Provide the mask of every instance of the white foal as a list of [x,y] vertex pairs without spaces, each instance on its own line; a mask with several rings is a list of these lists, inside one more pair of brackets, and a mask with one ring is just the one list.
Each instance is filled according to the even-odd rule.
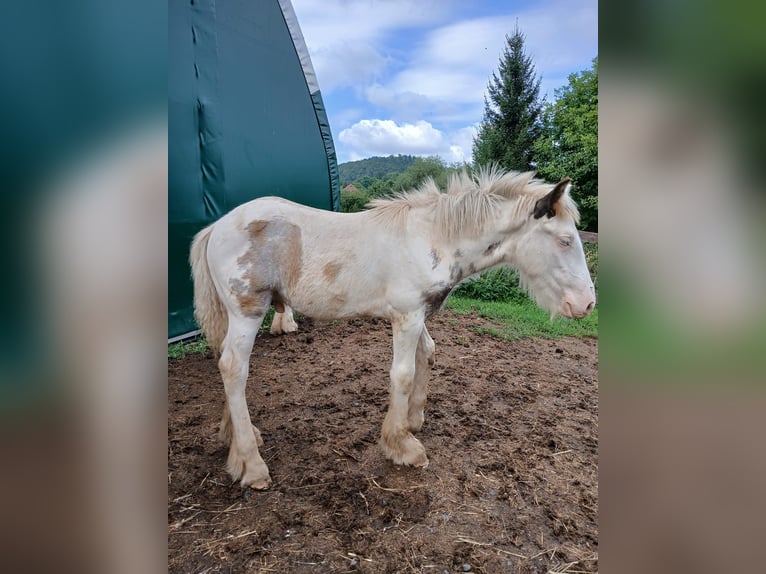
[[260,433],[251,423],[244,397],[249,358],[256,335],[270,304],[277,310],[271,332],[295,330],[291,308],[319,320],[365,316],[386,318],[392,323],[394,355],[391,368],[390,404],[382,426],[381,445],[386,457],[395,463],[425,467],[429,463],[422,443],[412,434],[422,429],[429,371],[433,363],[434,345],[424,321],[438,311],[451,290],[464,278],[500,264],[516,266],[522,281],[538,304],[552,313],[574,318],[586,316],[595,304],[595,295],[576,225],[579,214],[569,194],[569,179],[554,186],[533,179],[533,175],[484,170],[472,177],[464,173],[454,176],[444,194],[429,180],[418,189],[391,199],[372,201],[372,210],[348,215],[309,208],[278,198],[263,198],[241,205],[196,235],[190,256],[195,284],[195,315],[211,346],[221,352],[219,365],[227,397],[221,435],[230,442],[227,470],[235,480],[258,489],[268,487],[271,479],[257,448],[262,444]]

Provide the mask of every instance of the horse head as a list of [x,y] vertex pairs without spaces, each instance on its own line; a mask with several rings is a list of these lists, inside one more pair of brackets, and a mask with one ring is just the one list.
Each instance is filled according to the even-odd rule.
[[535,202],[532,211],[524,215],[525,219],[517,232],[511,261],[519,271],[521,283],[540,306],[555,315],[559,314],[571,318],[582,318],[592,311],[596,303],[594,286],[588,269],[580,236],[576,227],[578,216],[577,209],[570,195],[571,184],[569,179],[564,179],[553,187],[550,191]]

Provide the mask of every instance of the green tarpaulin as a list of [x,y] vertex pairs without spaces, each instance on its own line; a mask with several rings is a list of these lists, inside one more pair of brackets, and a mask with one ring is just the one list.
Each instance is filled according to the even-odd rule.
[[317,82],[293,9],[288,0],[217,1],[213,0],[173,0],[169,3],[168,98],[169,128],[169,266],[168,335],[170,339],[197,329],[192,316],[192,286],[187,258],[190,242],[196,232],[240,204],[260,196],[275,195],[319,208],[339,210],[339,181],[333,141]]

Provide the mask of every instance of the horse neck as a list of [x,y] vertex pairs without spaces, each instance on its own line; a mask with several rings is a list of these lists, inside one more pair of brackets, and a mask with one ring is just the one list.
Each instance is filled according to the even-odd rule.
[[518,230],[504,233],[497,231],[486,231],[477,237],[460,237],[451,239],[447,242],[448,262],[451,282],[455,284],[470,276],[500,265],[515,264],[516,256],[516,237]]

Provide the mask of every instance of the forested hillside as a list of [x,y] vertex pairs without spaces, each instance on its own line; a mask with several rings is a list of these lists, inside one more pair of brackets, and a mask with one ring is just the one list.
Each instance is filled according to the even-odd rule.
[[407,155],[392,155],[385,157],[377,156],[355,161],[339,164],[339,171],[341,188],[366,176],[373,178],[382,178],[391,173],[400,173],[406,171],[415,160],[417,156]]

